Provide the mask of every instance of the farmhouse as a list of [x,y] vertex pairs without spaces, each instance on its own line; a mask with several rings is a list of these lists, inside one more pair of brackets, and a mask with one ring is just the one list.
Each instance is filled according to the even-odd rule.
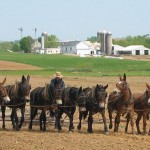
[[114,52],[118,54],[122,54],[137,55],[150,55],[150,49],[145,47],[142,45],[132,45],[130,46],[129,46],[119,50],[119,49]]
[[85,55],[95,55],[96,53],[96,49],[95,49],[93,44],[89,41],[69,41],[65,42],[61,42],[61,50],[63,54],[70,54]]

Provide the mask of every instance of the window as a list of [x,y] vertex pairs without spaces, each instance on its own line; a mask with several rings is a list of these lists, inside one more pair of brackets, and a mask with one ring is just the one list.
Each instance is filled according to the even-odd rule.
[[149,55],[149,51],[148,50],[144,50],[144,55]]
[[135,53],[136,55],[140,55],[140,50],[136,50]]

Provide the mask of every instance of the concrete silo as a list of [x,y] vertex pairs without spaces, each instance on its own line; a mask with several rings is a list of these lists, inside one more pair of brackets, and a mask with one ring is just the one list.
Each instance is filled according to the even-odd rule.
[[112,54],[112,36],[111,32],[108,32],[104,30],[103,31],[97,32],[97,41],[101,43],[101,48],[100,48],[102,55],[108,55]]
[[41,36],[41,48],[44,49],[45,47],[45,41],[48,36],[47,32],[43,32]]
[[104,30],[99,33],[101,46],[100,50],[101,50],[102,55],[105,55],[106,53],[106,31]]
[[100,43],[100,31],[98,31],[97,34],[97,42]]
[[107,32],[106,35],[106,40],[105,38],[106,44],[106,55],[111,55],[112,53],[112,33],[111,32]]

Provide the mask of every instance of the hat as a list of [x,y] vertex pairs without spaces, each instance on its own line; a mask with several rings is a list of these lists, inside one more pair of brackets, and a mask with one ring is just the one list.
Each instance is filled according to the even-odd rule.
[[53,75],[56,77],[61,78],[64,76],[60,73],[62,72],[57,72]]

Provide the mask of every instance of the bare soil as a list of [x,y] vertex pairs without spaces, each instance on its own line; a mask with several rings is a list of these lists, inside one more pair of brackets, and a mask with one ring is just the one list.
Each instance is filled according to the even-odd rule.
[[[62,123],[62,131],[59,133],[54,131],[54,124],[47,122],[47,132],[40,132],[38,124],[33,125],[32,131],[28,131],[28,121],[26,120],[21,130],[19,131],[13,131],[10,121],[6,121],[6,130],[0,129],[0,149],[11,150],[9,149],[16,150],[37,149],[35,150],[41,149],[48,150],[46,149],[57,150],[64,150],[62,149],[68,150],[72,149],[73,150],[94,150],[98,149],[107,150],[111,149],[116,150],[146,150],[150,148],[150,135],[143,135],[131,134],[131,128],[129,128],[129,133],[127,134],[124,133],[125,123],[125,118],[120,118],[123,120],[120,124],[119,132],[114,134],[113,130],[110,130],[108,135],[103,134],[103,125],[101,122],[101,114],[94,115],[93,134],[86,133],[87,127],[87,120],[83,121],[83,126],[81,132],[76,129],[78,121],[78,116],[77,111],[75,115],[74,122],[75,128],[73,132],[68,132],[68,118],[65,119],[64,123]],[[119,80],[117,76],[115,77],[64,77],[64,79],[66,86],[87,87],[87,86],[91,87],[96,85],[97,83],[105,85],[108,84],[109,86],[107,90],[109,94],[115,87],[116,82]],[[150,77],[127,77],[127,80],[133,93],[136,92],[144,92],[146,88],[145,83],[150,83]],[[33,89],[38,86],[43,86],[51,80],[52,76],[31,76],[30,82]],[[16,80],[20,81],[22,76],[7,76],[6,84],[13,84]],[[4,78],[6,76],[0,76],[0,83]],[[15,66],[14,64],[13,68],[18,69],[18,64]],[[107,120],[108,119],[107,109],[106,111]],[[107,121],[109,126],[109,119]],[[149,125],[148,127],[147,131],[149,129]],[[11,66],[10,70],[13,67]],[[9,108],[6,110],[9,111]],[[1,121],[0,124],[1,127]],[[142,121],[141,124],[142,126]]]

